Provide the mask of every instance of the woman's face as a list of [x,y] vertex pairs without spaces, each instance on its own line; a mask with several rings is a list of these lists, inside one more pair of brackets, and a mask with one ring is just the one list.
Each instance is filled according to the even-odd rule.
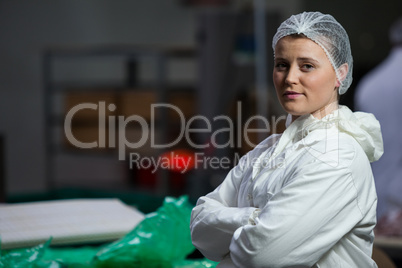
[[278,41],[275,48],[275,64],[273,74],[273,79],[279,101],[285,110],[293,116],[293,120],[299,116],[306,114],[311,114],[320,119],[337,108],[338,93],[336,88],[339,84],[334,70],[324,51],[319,45],[307,38],[302,37],[286,36]]

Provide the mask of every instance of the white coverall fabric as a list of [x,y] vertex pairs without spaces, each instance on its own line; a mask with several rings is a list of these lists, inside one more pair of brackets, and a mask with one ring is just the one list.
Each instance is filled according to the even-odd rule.
[[362,79],[358,85],[355,97],[355,105],[357,109],[366,112],[373,113],[380,122],[383,134],[384,144],[384,154],[379,161],[372,163],[372,167],[378,196],[378,202],[377,215],[379,219],[384,215],[393,211],[402,209],[402,197],[401,193],[402,189],[402,138],[401,140],[402,126],[400,118],[402,110],[401,102],[402,98],[402,47],[395,47],[384,61],[372,71]]
[[272,135],[253,150],[241,158],[237,166],[232,169],[219,187],[207,195],[199,199],[192,212],[190,228],[194,245],[209,259],[220,262],[218,267],[332,267],[377,267],[371,256],[374,236],[373,229],[376,223],[376,193],[369,160],[374,161],[382,155],[382,141],[378,122],[371,114],[361,113],[353,113],[346,107],[341,106],[335,112],[319,120],[310,115],[300,117],[288,126],[282,135]]

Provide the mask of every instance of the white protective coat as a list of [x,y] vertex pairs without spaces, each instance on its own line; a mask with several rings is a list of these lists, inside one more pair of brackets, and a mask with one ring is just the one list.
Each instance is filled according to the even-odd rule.
[[376,223],[376,193],[369,161],[376,161],[382,155],[382,140],[378,122],[371,114],[361,113],[353,113],[346,107],[341,106],[335,112],[319,120],[310,115],[302,116],[289,125],[282,135],[272,135],[242,158],[216,190],[199,199],[191,217],[191,231],[193,243],[207,258],[220,262],[218,267],[322,267],[335,268],[377,267],[371,257],[374,236],[373,229]]

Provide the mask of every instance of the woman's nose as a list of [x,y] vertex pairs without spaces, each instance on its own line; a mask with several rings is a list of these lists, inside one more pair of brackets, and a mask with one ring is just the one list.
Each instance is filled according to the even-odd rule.
[[288,70],[287,74],[286,75],[285,82],[288,84],[296,84],[298,80],[298,68],[294,66],[291,66]]

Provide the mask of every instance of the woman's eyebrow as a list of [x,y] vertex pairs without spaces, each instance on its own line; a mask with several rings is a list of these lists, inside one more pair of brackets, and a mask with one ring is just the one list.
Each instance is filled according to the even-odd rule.
[[[310,62],[315,64],[319,64],[319,61],[314,59],[315,58],[307,57],[299,57],[298,56],[297,61],[305,61]],[[281,57],[275,57],[274,60],[275,62],[282,61],[288,62],[289,60],[285,58]]]
[[312,58],[308,57],[300,57],[296,59],[299,61],[306,61],[311,62],[316,64],[320,64],[318,63],[320,62]]
[[280,57],[275,57],[274,60],[275,61],[289,61],[284,58]]

